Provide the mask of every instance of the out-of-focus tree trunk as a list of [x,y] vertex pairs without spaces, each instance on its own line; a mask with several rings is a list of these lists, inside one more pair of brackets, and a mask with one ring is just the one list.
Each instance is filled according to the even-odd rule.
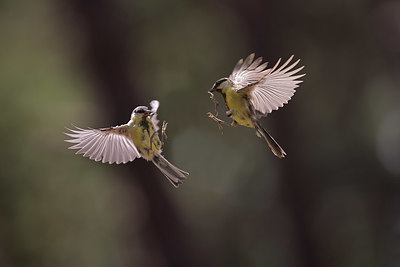
[[[295,244],[296,251],[294,256],[297,260],[297,266],[311,267],[318,266],[315,247],[313,243],[311,229],[307,227],[308,215],[311,206],[309,200],[306,196],[307,186],[301,178],[306,174],[300,153],[290,153],[287,158],[283,159],[278,163],[278,159],[274,164],[280,164],[280,189],[282,200],[286,208],[289,212],[292,220]],[[250,2],[236,1],[233,6],[237,14],[248,33],[249,41],[249,46],[253,48],[251,52],[256,52],[256,56],[262,56],[269,61],[270,66],[274,64],[276,59],[280,57],[284,58],[290,56],[282,52],[279,46],[280,30],[282,26],[286,26],[293,21],[296,15],[293,9],[289,10],[277,2],[255,0]],[[279,124],[272,118],[268,118],[270,124],[275,124],[278,133],[276,137],[277,140],[288,140],[292,138],[291,133],[295,132],[295,130],[280,126],[290,123],[290,119],[281,114],[279,120]],[[294,144],[285,142],[282,147],[291,147],[291,152],[297,148]]]
[[[145,90],[150,88],[137,88],[134,82],[134,73],[131,62],[132,58],[131,52],[134,48],[130,46],[134,28],[120,17],[121,8],[117,2],[101,0],[95,2],[86,0],[68,0],[63,4],[70,9],[69,23],[78,29],[83,37],[85,46],[84,58],[98,89],[95,93],[95,101],[100,101],[104,111],[104,115],[113,122],[118,122],[129,117],[134,107],[138,105],[145,105],[151,100]],[[141,239],[145,248],[160,257],[160,261],[148,259],[148,263],[162,263],[168,266],[192,266],[196,262],[190,241],[185,235],[184,226],[178,212],[161,185],[164,178],[152,164],[139,159],[135,164],[128,164],[124,166],[119,166],[126,178],[127,187],[139,188],[145,197],[149,212]],[[126,239],[129,240],[129,235],[134,233],[127,233]],[[132,218],[133,221],[142,218]]]

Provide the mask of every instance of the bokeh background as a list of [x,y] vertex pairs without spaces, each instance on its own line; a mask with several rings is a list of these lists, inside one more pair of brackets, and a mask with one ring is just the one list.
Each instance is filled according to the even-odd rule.
[[[0,4],[0,266],[310,266],[400,266],[400,2],[391,0],[327,1],[202,1],[183,0],[161,1],[52,0],[20,1],[2,0]],[[223,135],[205,113],[214,108],[207,93],[214,81],[229,74],[239,58],[244,57],[253,52],[272,63],[293,54],[301,60],[307,74],[289,105],[269,115],[262,123],[289,154],[283,161],[275,158],[263,140],[256,137],[253,130],[242,127],[224,129]],[[63,132],[73,124],[83,127],[104,127],[126,123],[134,106],[148,104],[153,99],[160,100],[159,118],[169,121],[168,140],[163,153],[170,161],[192,174],[179,189],[174,189],[152,164],[139,160],[122,166],[97,163],[76,155],[68,148]]]

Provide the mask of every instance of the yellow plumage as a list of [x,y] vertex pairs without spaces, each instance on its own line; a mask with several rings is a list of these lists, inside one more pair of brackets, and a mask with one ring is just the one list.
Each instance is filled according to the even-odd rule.
[[253,122],[251,118],[251,111],[250,111],[248,102],[242,94],[232,89],[232,87],[227,87],[222,90],[222,92],[225,96],[226,103],[229,109],[232,113],[232,119],[238,123],[240,125],[253,128],[255,127]]
[[160,141],[158,133],[155,130],[154,124],[148,116],[144,120],[138,116],[133,119],[133,124],[130,130],[130,135],[131,139],[140,153],[143,158],[149,161],[153,160],[154,155],[160,155],[162,147],[162,142]]

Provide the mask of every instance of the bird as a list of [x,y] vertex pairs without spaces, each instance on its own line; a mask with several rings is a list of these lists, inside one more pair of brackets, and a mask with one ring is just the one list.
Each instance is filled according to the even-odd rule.
[[[150,102],[151,109],[145,106],[139,106],[134,109],[131,115],[129,122],[123,125],[100,129],[84,129],[74,126],[75,129],[66,128],[69,132],[65,133],[70,139],[64,141],[74,144],[68,149],[79,149],[75,154],[83,154],[84,157],[88,157],[93,160],[111,164],[114,163],[118,164],[130,162],[138,158],[142,158],[153,163],[166,177],[176,188],[186,179],[189,173],[176,167],[167,160],[162,154],[163,141],[159,139],[158,131],[159,129],[157,115],[157,111],[160,104],[156,99]],[[164,138],[167,123],[163,122],[162,133]]]
[[[274,155],[280,158],[284,158],[287,154],[283,149],[267,131],[262,126],[259,121],[261,118],[266,116],[274,110],[276,110],[288,102],[294,94],[296,89],[302,81],[298,79],[306,74],[298,74],[305,66],[295,68],[300,60],[291,63],[293,55],[284,63],[280,66],[281,59],[271,68],[267,68],[268,62],[262,63],[264,58],[260,57],[254,60],[256,54],[252,53],[245,60],[241,59],[238,61],[229,77],[225,77],[217,80],[209,91],[210,96],[215,102],[213,91],[222,94],[227,108],[226,115],[233,120],[230,126],[235,127],[238,125],[255,128],[257,136],[264,138]],[[209,117],[218,122],[218,126],[229,123],[219,119],[210,112],[208,112]]]

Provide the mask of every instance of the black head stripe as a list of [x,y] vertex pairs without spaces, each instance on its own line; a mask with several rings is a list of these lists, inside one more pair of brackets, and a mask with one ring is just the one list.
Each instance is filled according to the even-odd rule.
[[213,88],[218,88],[223,82],[227,81],[227,78],[222,78],[218,80],[217,80],[214,85]]
[[136,107],[134,110],[134,113],[143,113],[147,111],[149,111],[147,107],[143,106],[138,106],[140,107]]

